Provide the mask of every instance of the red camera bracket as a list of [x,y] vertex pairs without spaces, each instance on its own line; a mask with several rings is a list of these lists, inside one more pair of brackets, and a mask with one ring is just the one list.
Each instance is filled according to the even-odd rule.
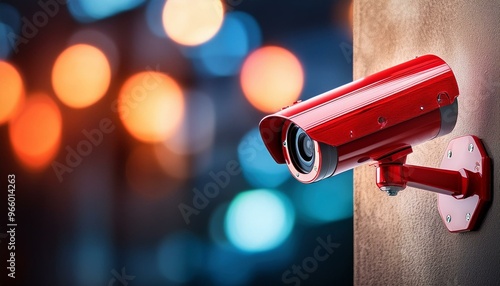
[[431,168],[409,165],[405,164],[407,155],[412,152],[411,148],[407,148],[389,156],[377,160],[376,167],[376,182],[378,187],[393,197],[407,186],[418,188],[438,193],[438,207],[441,218],[450,232],[461,232],[473,230],[478,222],[478,218],[484,210],[487,202],[491,200],[491,163],[486,151],[480,139],[474,136],[464,136],[451,140],[442,159],[440,168]]

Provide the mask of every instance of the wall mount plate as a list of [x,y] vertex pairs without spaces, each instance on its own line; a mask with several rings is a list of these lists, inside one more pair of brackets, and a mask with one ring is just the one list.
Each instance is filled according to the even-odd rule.
[[451,140],[443,157],[440,168],[450,170],[456,170],[465,169],[479,174],[478,179],[473,182],[469,179],[471,194],[465,198],[458,199],[452,196],[438,194],[438,207],[440,215],[444,223],[450,232],[462,232],[469,231],[474,229],[482,212],[484,211],[486,204],[491,198],[490,190],[491,174],[491,163],[486,151],[480,139],[474,136],[464,136]]

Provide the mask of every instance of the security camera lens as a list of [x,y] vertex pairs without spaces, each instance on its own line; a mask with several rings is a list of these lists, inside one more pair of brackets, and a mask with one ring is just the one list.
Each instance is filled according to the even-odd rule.
[[314,146],[312,141],[311,138],[304,133],[303,133],[299,135],[298,142],[298,147],[301,157],[305,159],[306,161],[310,161],[312,158],[314,154]]
[[304,173],[309,173],[313,169],[313,165],[315,156],[315,146],[313,141],[302,129],[295,125],[293,125],[289,130],[288,134],[289,150],[290,156],[293,163],[297,169]]

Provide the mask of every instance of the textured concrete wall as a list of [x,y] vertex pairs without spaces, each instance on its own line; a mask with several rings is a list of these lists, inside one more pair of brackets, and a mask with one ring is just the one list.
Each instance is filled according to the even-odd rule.
[[448,232],[440,219],[437,208],[437,195],[425,191],[408,188],[395,197],[389,197],[375,187],[375,168],[368,166],[357,168],[354,175],[355,187],[355,214],[354,218],[355,252],[355,275],[354,280],[356,285],[500,285],[500,196],[496,193],[500,192],[500,1],[400,0],[385,1],[355,0],[354,9],[354,77],[358,78],[413,58],[418,55],[430,53],[440,56],[451,66],[456,75],[460,90],[458,123],[451,134],[417,146],[407,160],[409,164],[437,167],[449,140],[460,135],[474,134],[482,138],[493,161],[494,173],[493,187],[494,197],[480,230],[468,233],[454,234]]

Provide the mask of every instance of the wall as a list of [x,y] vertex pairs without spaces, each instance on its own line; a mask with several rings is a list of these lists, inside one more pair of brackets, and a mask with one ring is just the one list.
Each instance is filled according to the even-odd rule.
[[409,164],[437,167],[449,140],[462,135],[473,134],[481,137],[493,161],[494,177],[493,184],[494,198],[480,229],[473,232],[457,234],[449,233],[443,224],[437,210],[437,195],[426,191],[408,188],[395,197],[389,197],[375,187],[375,168],[368,166],[357,168],[354,175],[355,190],[354,243],[355,274],[354,281],[356,285],[500,285],[500,197],[496,194],[500,189],[500,46],[500,1],[464,1],[434,0],[430,1],[398,0],[387,1],[357,0],[354,5],[354,77],[359,78],[423,54],[431,53],[442,57],[452,68],[457,78],[460,90],[458,121],[453,133],[415,147],[408,159]]

